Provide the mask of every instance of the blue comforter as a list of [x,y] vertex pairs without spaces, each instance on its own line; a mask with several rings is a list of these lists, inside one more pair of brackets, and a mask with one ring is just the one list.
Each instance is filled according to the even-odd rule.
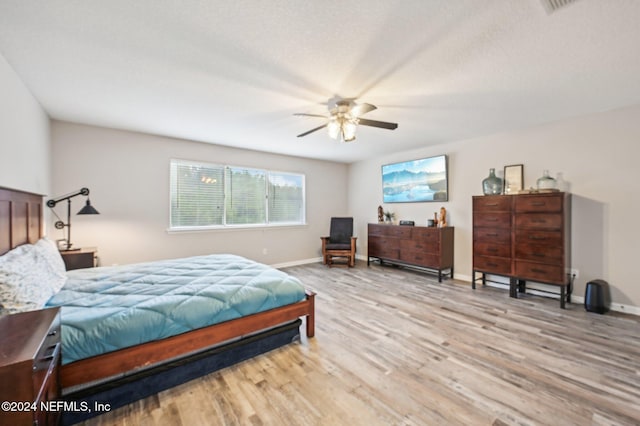
[[47,302],[47,307],[61,306],[63,364],[138,344],[171,336],[202,327],[301,301],[305,296],[304,288],[298,280],[281,271],[235,255],[209,255],[121,266],[106,267],[69,271],[67,281],[62,290]]

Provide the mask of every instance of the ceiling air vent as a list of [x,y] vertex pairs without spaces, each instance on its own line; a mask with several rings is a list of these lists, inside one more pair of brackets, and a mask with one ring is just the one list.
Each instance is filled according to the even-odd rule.
[[558,10],[559,9],[577,1],[578,0],[540,0],[547,11],[547,13],[552,13]]

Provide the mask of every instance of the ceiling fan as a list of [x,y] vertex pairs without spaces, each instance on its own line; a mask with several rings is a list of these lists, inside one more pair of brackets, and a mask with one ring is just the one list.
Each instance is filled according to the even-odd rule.
[[318,117],[327,119],[327,123],[300,134],[296,137],[302,137],[326,127],[331,138],[348,142],[355,140],[357,125],[362,125],[393,130],[397,128],[399,124],[361,118],[361,116],[378,108],[371,104],[366,103],[356,104],[353,99],[340,99],[333,101],[329,101],[329,116],[315,114],[299,113],[293,114],[296,116]]

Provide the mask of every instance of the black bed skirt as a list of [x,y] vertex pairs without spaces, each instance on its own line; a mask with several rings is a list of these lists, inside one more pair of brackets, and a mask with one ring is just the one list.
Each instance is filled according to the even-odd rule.
[[77,409],[63,412],[61,424],[71,425],[96,416],[108,411],[115,409],[202,376],[267,352],[300,339],[300,325],[302,321],[299,319],[290,323],[223,345],[129,375],[65,394],[62,398]]

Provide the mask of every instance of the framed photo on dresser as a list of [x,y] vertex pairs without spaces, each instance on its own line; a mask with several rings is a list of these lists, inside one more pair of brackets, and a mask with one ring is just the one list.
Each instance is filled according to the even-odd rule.
[[517,194],[524,189],[523,178],[523,164],[518,164],[516,165],[509,165],[504,167],[504,183],[503,194]]

